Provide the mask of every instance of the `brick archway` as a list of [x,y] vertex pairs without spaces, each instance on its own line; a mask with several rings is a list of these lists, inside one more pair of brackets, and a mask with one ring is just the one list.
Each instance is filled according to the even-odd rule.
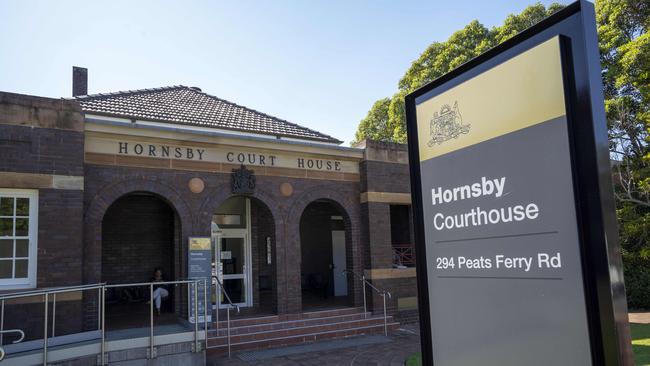
[[[233,195],[229,190],[222,187],[218,187],[211,190],[204,201],[202,202],[198,211],[198,215],[195,220],[195,227],[198,234],[203,235],[210,235],[210,225],[212,218],[212,213],[216,211],[219,206],[227,199]],[[283,226],[285,221],[283,212],[280,205],[272,195],[265,190],[257,187],[254,193],[246,196],[260,200],[270,211],[276,226],[276,237],[280,232],[279,228]]]
[[[347,192],[335,190],[328,186],[316,186],[298,197],[290,208],[287,215],[286,235],[287,239],[286,248],[287,293],[293,294],[287,305],[290,311],[301,311],[302,304],[301,291],[301,260],[300,223],[303,213],[308,205],[319,200],[325,200],[335,206],[342,215],[344,220],[346,236],[346,246],[351,251],[352,261],[348,264],[348,268],[360,274],[363,270],[359,239],[359,204],[353,200],[358,200],[358,196]],[[350,280],[348,288],[354,305],[357,306],[362,303],[361,288],[357,281]]]
[[180,255],[176,276],[180,276],[187,271],[184,256],[185,239],[192,231],[192,213],[188,204],[184,201],[179,193],[171,187],[157,181],[142,178],[119,181],[109,184],[99,191],[88,206],[84,220],[84,283],[97,283],[101,281],[102,247],[102,223],[105,213],[112,204],[121,197],[134,192],[145,192],[152,193],[164,200],[177,214],[180,222],[180,247],[178,251]]
[[[285,248],[285,212],[282,205],[266,190],[256,186],[255,193],[246,196],[258,202],[269,212],[273,223],[273,236],[274,259],[272,262],[275,268],[275,276],[273,283],[275,310],[278,314],[287,313],[286,302],[281,300],[286,297],[284,284],[285,272],[284,258]],[[199,213],[195,220],[195,230],[198,235],[210,235],[210,226],[212,219],[212,214],[217,211],[221,204],[233,195],[229,190],[222,187],[216,187],[210,191],[200,206]]]

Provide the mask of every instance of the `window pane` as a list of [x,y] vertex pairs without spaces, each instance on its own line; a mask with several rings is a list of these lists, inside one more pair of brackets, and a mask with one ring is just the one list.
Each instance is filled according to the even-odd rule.
[[0,200],[0,216],[13,216],[13,212],[14,198],[12,197],[1,197]]
[[3,236],[13,236],[13,218],[0,218],[0,237]]
[[16,216],[28,216],[29,214],[29,198],[16,198]]
[[18,236],[27,236],[28,234],[28,223],[29,219],[25,218],[16,218],[16,224],[15,235]]
[[11,260],[1,260],[0,263],[0,278],[12,278],[12,269],[13,261]]
[[[246,301],[246,292],[244,279],[223,279],[223,288],[228,294],[230,298],[233,303],[241,303]],[[222,294],[222,304],[227,303],[227,301]]]
[[28,260],[24,259],[26,260],[16,260],[15,263],[15,278],[27,278]]
[[13,239],[0,239],[0,258],[9,258],[13,257]]
[[15,257],[28,257],[29,252],[28,250],[29,244],[29,240],[27,239],[16,239],[16,252]]

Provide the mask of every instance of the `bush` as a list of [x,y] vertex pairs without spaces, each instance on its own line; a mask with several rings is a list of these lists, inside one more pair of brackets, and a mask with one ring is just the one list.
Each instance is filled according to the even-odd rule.
[[650,259],[645,259],[637,255],[624,254],[623,258],[624,268],[624,275],[627,297],[628,307],[631,309],[650,309]]

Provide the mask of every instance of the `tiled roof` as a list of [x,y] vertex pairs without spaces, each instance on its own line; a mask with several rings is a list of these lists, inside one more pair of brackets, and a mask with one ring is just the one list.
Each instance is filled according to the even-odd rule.
[[94,114],[142,120],[153,121],[247,132],[340,144],[342,141],[316,131],[227,101],[202,92],[197,88],[182,86],[171,86],[161,88],[145,89],[102,94],[95,94],[76,97],[84,112]]

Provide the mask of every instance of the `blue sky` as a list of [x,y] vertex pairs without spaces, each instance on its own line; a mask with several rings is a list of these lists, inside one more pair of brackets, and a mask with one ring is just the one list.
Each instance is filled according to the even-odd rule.
[[519,12],[535,1],[531,0],[501,1],[469,0],[440,1],[247,1],[66,1],[0,0],[0,91],[55,97],[68,97],[71,93],[71,66],[76,65],[89,68],[89,93],[96,93],[174,85],[198,86],[205,92],[320,131],[344,140],[346,146],[353,137],[359,120],[364,117],[375,100],[392,95],[396,90],[396,83],[412,62],[432,41],[443,41],[474,18],[488,26],[500,25],[508,14]]

